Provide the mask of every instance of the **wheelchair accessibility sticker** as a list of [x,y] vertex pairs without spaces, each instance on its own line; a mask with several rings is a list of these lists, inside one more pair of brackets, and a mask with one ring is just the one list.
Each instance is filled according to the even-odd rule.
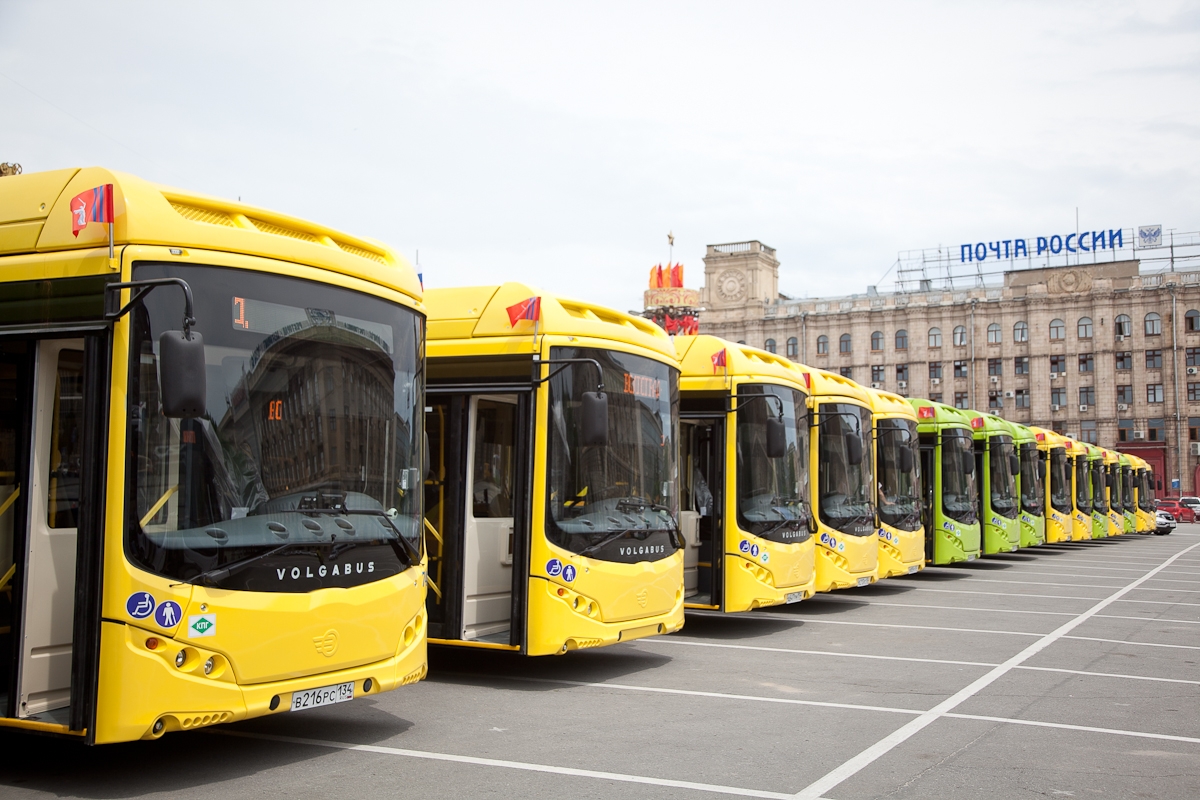
[[546,572],[551,577],[559,577],[563,572],[563,564],[558,558],[551,558],[546,564]]
[[154,597],[149,592],[136,592],[127,598],[126,608],[130,616],[136,619],[144,619],[150,616],[154,611],[156,605]]

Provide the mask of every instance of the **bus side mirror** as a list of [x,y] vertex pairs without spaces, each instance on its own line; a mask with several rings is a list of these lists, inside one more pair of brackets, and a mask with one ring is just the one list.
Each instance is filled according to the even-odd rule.
[[967,452],[963,454],[963,472],[968,475],[972,475],[975,470],[974,453]]
[[1010,465],[1010,470],[1012,474],[1016,475],[1020,473],[1020,463],[1018,457],[1015,455],[1009,455]]
[[902,447],[898,450],[899,456],[899,461],[898,465],[900,473],[907,474],[912,472],[914,465],[914,457],[910,447]]
[[1039,479],[1044,481],[1046,476],[1047,466],[1045,460],[1039,460],[1037,463],[1037,468]]
[[169,418],[195,418],[204,416],[206,408],[206,371],[203,338],[197,331],[191,331],[188,339],[182,331],[165,331],[159,338],[159,382],[163,415]]
[[845,447],[847,456],[847,460],[850,465],[857,466],[861,464],[863,457],[863,449],[861,440],[857,435],[851,432],[846,432],[844,436]]
[[1162,490],[1162,480],[1158,478],[1157,483],[1157,490],[1160,491]]
[[767,417],[766,422],[766,447],[768,457],[772,459],[782,458],[786,455],[787,445],[786,429],[783,420],[775,417]]
[[1110,473],[1106,473],[1105,478],[1106,487],[1111,490],[1114,485],[1113,477]]
[[584,392],[582,396],[581,411],[581,442],[583,446],[597,446],[606,445],[608,438],[608,414],[607,397],[604,392]]

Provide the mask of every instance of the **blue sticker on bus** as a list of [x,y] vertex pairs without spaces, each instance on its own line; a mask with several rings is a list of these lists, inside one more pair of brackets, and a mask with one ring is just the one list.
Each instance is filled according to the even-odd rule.
[[181,606],[173,601],[168,600],[163,602],[158,605],[155,611],[155,620],[160,627],[165,628],[172,628],[179,624],[181,620]]
[[752,557],[757,557],[759,553],[759,548],[756,544],[751,546],[750,553]]
[[742,540],[739,544],[739,550],[744,553],[749,552],[750,548],[750,543],[746,540]]
[[153,612],[156,606],[155,599],[149,592],[135,592],[128,597],[126,605],[127,611],[132,618],[139,619],[144,619],[150,616]]
[[551,558],[546,565],[546,572],[551,577],[557,577],[562,574],[563,568],[562,562],[556,558]]
[[576,576],[576,568],[570,564],[565,564],[562,569],[562,577],[565,582],[572,583]]

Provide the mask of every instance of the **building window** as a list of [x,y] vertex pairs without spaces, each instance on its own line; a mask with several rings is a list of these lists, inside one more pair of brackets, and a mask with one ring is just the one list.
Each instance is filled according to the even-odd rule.
[[1002,359],[998,358],[988,358],[988,376],[1002,376]]
[[929,398],[932,402],[943,403],[943,394],[939,392],[937,393],[930,393]]
[[1145,350],[1145,366],[1149,369],[1162,369],[1162,349]]
[[1066,405],[1066,391],[1065,387],[1056,387],[1051,389],[1051,405],[1061,407]]
[[1097,425],[1096,420],[1083,420],[1081,423],[1081,441],[1091,444],[1098,444]]
[[1029,374],[1029,357],[1027,356],[1014,357],[1014,374],[1019,375]]
[[1060,355],[1050,356],[1050,366],[1052,374],[1065,374],[1066,370],[1066,356]]
[[1051,321],[1049,328],[1049,338],[1052,340],[1065,340],[1065,330],[1066,330],[1064,321],[1060,319],[1055,319]]
[[952,334],[954,346],[965,346],[967,343],[967,332],[965,326],[956,326],[954,329]]
[[1132,434],[1134,423],[1134,421],[1130,419],[1119,420],[1118,425],[1118,441],[1123,442],[1130,441],[1132,438]]
[[872,382],[876,382],[881,383],[885,381],[885,366],[872,366]]
[[1117,336],[1127,337],[1132,335],[1132,323],[1131,318],[1127,315],[1121,314],[1116,317],[1114,334]]
[[1163,418],[1152,418],[1147,420],[1147,437],[1149,441],[1165,441],[1165,426]]
[[942,347],[942,334],[940,328],[935,327],[929,329],[928,338],[928,347]]
[[1088,387],[1079,387],[1079,405],[1095,406],[1095,388],[1090,386]]
[[1186,366],[1200,366],[1200,347],[1190,347],[1186,349],[1185,355],[1186,361]]
[[909,373],[909,366],[906,364],[896,366],[896,377],[898,381],[908,381]]
[[1087,353],[1078,355],[1078,368],[1081,373],[1087,372],[1089,373],[1094,371],[1094,357],[1092,353]]
[[817,349],[816,351],[818,355],[827,355],[829,351],[829,338],[825,335],[819,335],[816,344]]
[[988,325],[987,332],[987,340],[988,344],[1001,344],[1001,326],[997,323],[992,323]]
[[790,337],[787,341],[786,345],[788,357],[793,359],[798,358],[799,354],[798,349],[798,339],[795,337]]
[[957,360],[953,362],[954,376],[956,378],[964,378],[968,377],[968,362],[965,360]]
[[1200,441],[1200,418],[1196,417],[1188,417],[1188,435],[1189,441]]
[[964,391],[955,392],[955,397],[954,404],[957,409],[968,409],[969,405],[968,392]]
[[884,334],[880,331],[876,331],[871,334],[871,351],[879,351],[883,350]]
[[996,390],[989,390],[989,409],[1001,409],[1003,406],[1003,392]]
[[1190,402],[1200,402],[1200,383],[1189,382],[1187,385],[1187,400]]
[[1188,310],[1185,314],[1185,332],[1200,332],[1200,311],[1194,310]]
[[1091,317],[1080,317],[1077,323],[1077,337],[1083,339],[1090,339],[1093,335],[1093,323]]
[[1146,336],[1154,336],[1161,335],[1162,332],[1161,317],[1157,312],[1149,312],[1144,319],[1144,331]]
[[852,367],[841,367],[839,371],[842,377],[852,379]]
[[844,354],[852,352],[851,345],[851,334],[842,334],[839,340],[839,352]]
[[1132,385],[1118,385],[1116,388],[1116,402],[1119,404],[1131,405],[1133,402],[1133,396]]
[[767,339],[764,345],[764,349],[768,352],[774,354],[776,353],[776,343],[774,339]]
[[1029,408],[1030,406],[1029,389],[1019,389],[1014,392],[1015,406],[1018,408]]
[[1159,383],[1154,384],[1147,384],[1147,403],[1164,403],[1164,397],[1163,384]]
[[1132,370],[1132,355],[1131,351],[1115,352],[1116,370]]
[[1013,333],[1013,342],[1022,343],[1028,342],[1028,332],[1029,330],[1027,322],[1020,321],[1014,324]]
[[940,379],[942,376],[942,366],[941,362],[929,362],[928,366],[930,379]]
[[908,350],[908,336],[907,331],[902,329],[897,331],[895,335],[895,348],[898,350]]

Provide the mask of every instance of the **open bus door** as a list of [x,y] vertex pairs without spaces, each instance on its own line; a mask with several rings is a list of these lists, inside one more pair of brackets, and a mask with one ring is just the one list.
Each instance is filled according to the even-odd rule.
[[0,714],[14,727],[82,735],[89,744],[94,739],[99,658],[100,602],[104,524],[104,441],[107,431],[109,340],[106,331],[75,338],[0,337]]
[[525,651],[526,645],[529,535],[532,395],[530,391],[446,392],[430,387],[426,415],[430,454],[430,474],[427,478],[425,519],[430,588],[427,600],[430,617],[430,641],[451,641]]
[[936,471],[938,466],[937,453],[937,435],[919,435],[919,451],[921,463],[922,489],[921,518],[925,533],[925,556],[927,565],[934,563],[936,537],[938,533],[936,526],[936,487],[940,485],[940,477]]
[[725,463],[725,416],[695,416],[684,413],[681,422],[681,482],[683,486],[681,501],[680,523],[685,542],[684,574],[685,578],[685,603],[690,607],[724,608],[724,514],[728,499]]

